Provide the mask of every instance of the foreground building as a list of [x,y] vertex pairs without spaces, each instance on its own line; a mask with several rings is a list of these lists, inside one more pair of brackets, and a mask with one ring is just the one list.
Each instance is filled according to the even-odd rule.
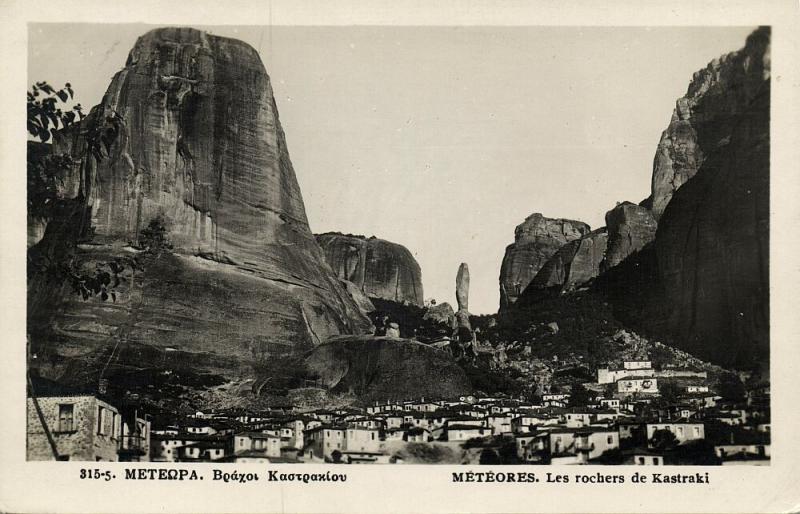
[[48,396],[35,398],[29,397],[27,401],[27,460],[119,461],[118,451],[121,445],[121,416],[116,408],[93,395],[75,395],[73,396]]

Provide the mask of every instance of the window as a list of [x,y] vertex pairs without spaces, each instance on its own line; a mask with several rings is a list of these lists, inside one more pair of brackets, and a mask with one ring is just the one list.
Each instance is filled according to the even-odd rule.
[[700,427],[696,426],[692,428],[693,429],[695,437],[699,437],[700,435]]
[[374,440],[375,438],[375,433],[373,433],[375,432],[371,433],[371,439]]
[[74,423],[74,404],[59,404],[59,408],[58,413],[59,414],[58,421],[59,419],[58,431],[65,432],[69,432],[75,430]]
[[653,460],[653,464],[655,465],[659,465],[660,463],[660,459],[658,457],[654,457]]
[[644,465],[645,463],[645,458],[643,457],[639,457],[638,460],[640,465]]
[[613,436],[609,435],[607,438],[607,443],[610,444],[608,445],[613,444]]
[[121,434],[121,426],[120,428],[121,417],[119,414],[115,413],[113,415],[113,430],[111,435],[112,439],[116,439],[119,434]]
[[101,406],[98,407],[97,428],[97,434],[103,434],[103,430],[104,422],[103,422],[105,414],[105,409]]

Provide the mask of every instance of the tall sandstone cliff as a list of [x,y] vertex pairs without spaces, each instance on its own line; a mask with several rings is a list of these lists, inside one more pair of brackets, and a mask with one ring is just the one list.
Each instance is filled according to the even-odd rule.
[[[192,367],[192,354],[241,373],[248,366],[242,366],[267,347],[288,350],[310,348],[332,335],[365,332],[370,325],[332,272],[310,230],[267,73],[256,51],[240,41],[213,36],[193,29],[167,28],[150,31],[138,39],[123,69],[115,75],[102,102],[79,126],[59,136],[55,151],[69,151],[79,162],[66,178],[66,189],[76,224],[57,218],[48,223],[43,239],[30,250],[33,259],[50,254],[59,246],[71,247],[77,262],[87,269],[118,258],[143,257],[139,268],[127,268],[112,301],[77,296],[67,284],[54,284],[33,273],[29,281],[29,331],[40,351],[86,362],[119,346],[141,345],[186,353],[185,365]],[[162,220],[173,251],[145,259],[137,248],[142,230],[155,219]],[[135,365],[108,358],[114,368]],[[51,370],[52,375],[66,372],[64,367]],[[78,246],[78,239],[90,240]]]
[[567,243],[546,262],[530,284],[518,305],[525,307],[552,300],[547,291],[569,292],[571,284],[595,277],[590,291],[613,310],[615,321],[723,366],[745,368],[756,366],[768,373],[770,343],[769,324],[769,255],[770,29],[761,27],[749,36],[743,49],[712,60],[707,67],[694,74],[685,97],[679,98],[670,122],[659,143],[654,160],[651,196],[639,205],[624,201],[606,214],[607,245],[598,241],[599,231]]
[[601,289],[607,292],[621,320],[703,358],[725,366],[750,367],[757,365],[767,372],[769,359],[769,267],[770,29],[761,27],[749,37],[744,48],[715,60],[695,74],[686,96],[678,101],[677,109],[659,146],[653,174],[653,211],[660,218],[654,240],[633,259],[624,260],[598,283]]
[[628,202],[622,202],[606,213],[605,218],[608,234],[608,244],[605,256],[600,266],[600,271],[603,272],[617,265],[633,253],[639,251],[654,240],[657,224],[651,212],[648,208]]
[[367,238],[363,236],[341,234],[332,232],[316,235],[317,241],[322,248],[328,263],[339,278],[353,283],[368,296],[399,302],[407,302],[417,306],[423,306],[423,290],[420,266],[409,250],[401,245],[374,237]]
[[540,290],[556,288],[560,291],[567,291],[585,284],[600,274],[600,266],[604,259],[608,242],[608,232],[604,227],[568,243],[561,247],[545,264],[540,270],[524,292],[525,296],[533,294],[533,290]]
[[769,354],[769,126],[770,86],[766,78],[760,91],[740,115],[727,143],[709,155],[695,176],[676,192],[662,216],[655,247],[667,302],[673,307],[667,324],[673,337],[683,342],[685,348],[722,363],[742,365],[755,361],[765,363]]
[[505,309],[513,305],[525,289],[549,259],[566,243],[580,238],[590,233],[590,227],[586,224],[576,220],[546,218],[541,213],[533,213],[515,229],[515,241],[506,248],[500,271],[500,310]]
[[718,146],[728,144],[732,131],[742,115],[759,92],[765,79],[769,75],[770,59],[769,55],[770,37],[769,28],[760,28],[750,36],[744,48],[713,60],[703,69],[695,73],[686,94],[678,100],[669,125],[662,135],[654,160],[651,188],[652,211],[657,221],[661,217],[674,192],[696,174],[707,157],[713,153]]

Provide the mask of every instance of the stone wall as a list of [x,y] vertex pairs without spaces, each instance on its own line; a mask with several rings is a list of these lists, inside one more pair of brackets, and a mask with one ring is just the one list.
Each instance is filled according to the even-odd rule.
[[[72,461],[118,461],[117,453],[121,421],[118,411],[107,403],[92,396],[38,397],[44,419],[54,438],[59,455],[68,457]],[[50,460],[54,459],[44,428],[42,426],[33,401],[30,397],[27,401],[27,460],[31,461]],[[73,416],[72,431],[62,431],[59,422],[59,405],[73,405]],[[113,414],[103,431],[107,434],[98,434],[98,414],[100,406]]]

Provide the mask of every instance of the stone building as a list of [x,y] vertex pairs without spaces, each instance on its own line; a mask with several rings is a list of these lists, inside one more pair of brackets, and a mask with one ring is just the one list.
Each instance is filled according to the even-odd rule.
[[[41,418],[32,397],[27,399],[27,460],[117,461],[122,429],[122,419],[117,409],[94,395],[81,395],[47,396],[36,398],[41,412]],[[48,439],[48,430],[52,437],[57,457]]]

